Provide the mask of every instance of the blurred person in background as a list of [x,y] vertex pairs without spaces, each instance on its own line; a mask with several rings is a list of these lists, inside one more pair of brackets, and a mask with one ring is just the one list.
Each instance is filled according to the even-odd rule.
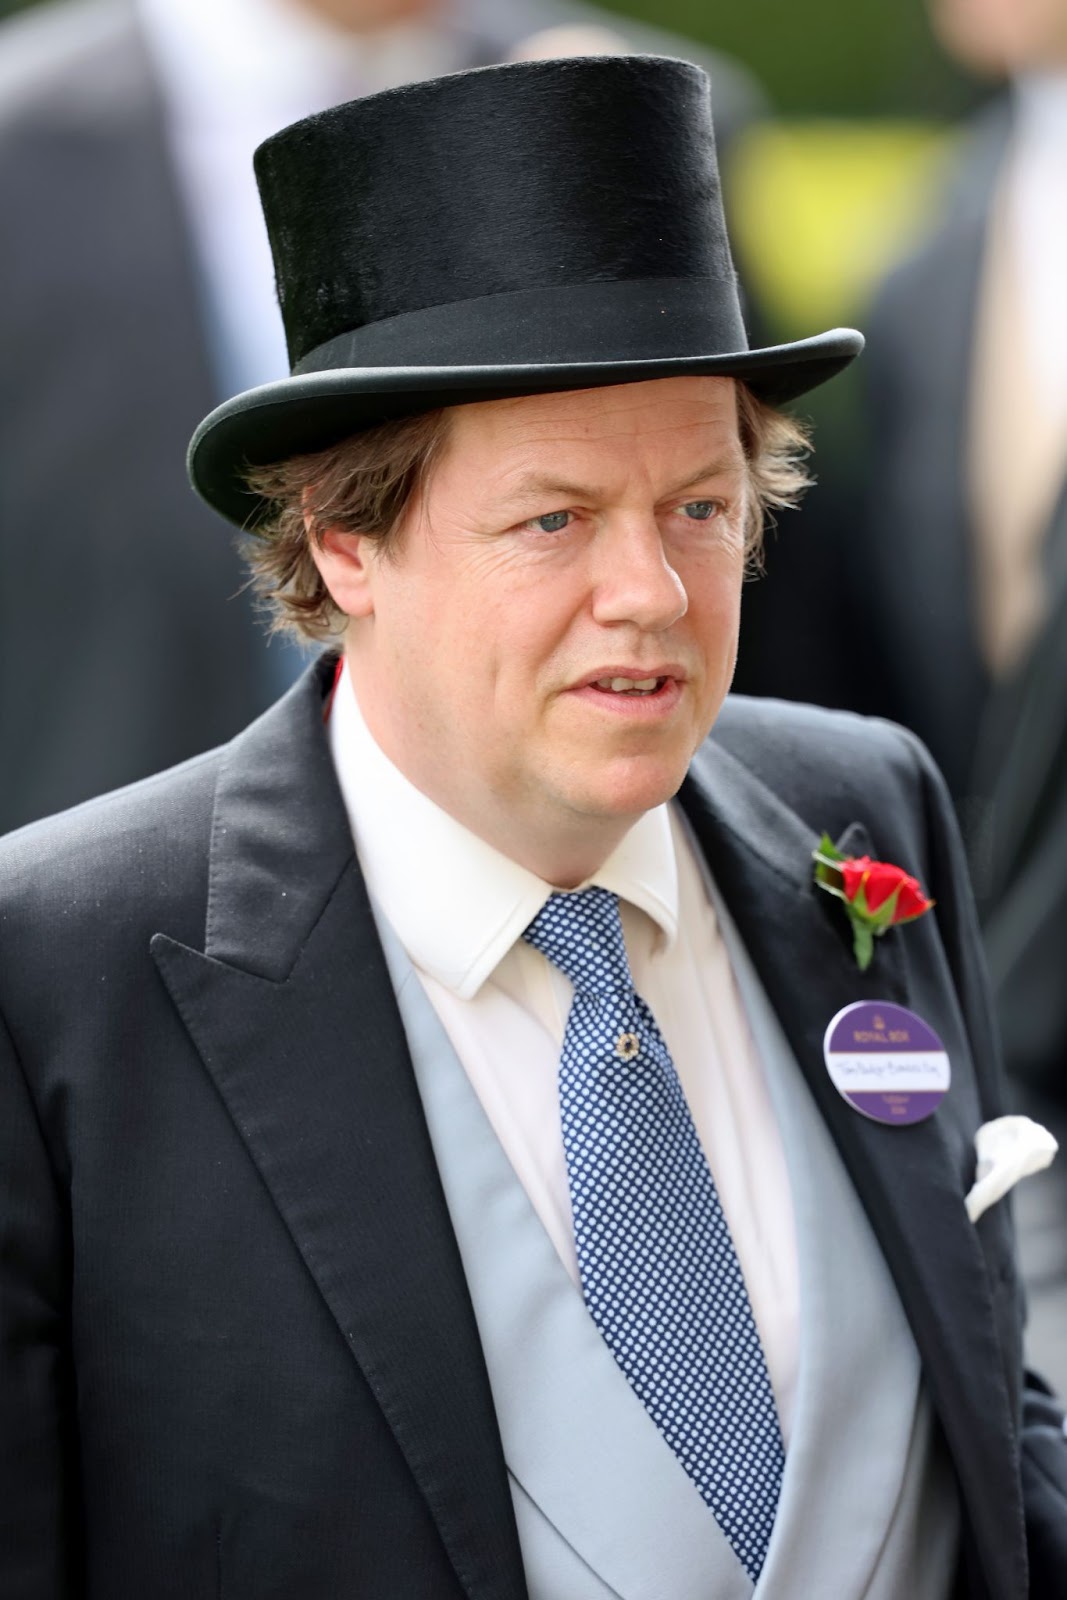
[[269,251],[253,180],[251,151],[275,129],[330,104],[418,78],[518,56],[636,49],[691,56],[714,71],[719,139],[726,147],[760,102],[745,74],[674,37],[555,0],[81,0],[35,8],[0,27],[0,349],[0,672],[0,832],[166,766],[228,737],[268,704],[301,664],[299,652],[277,639],[267,649],[230,542],[188,489],[181,464],[183,445],[198,417],[225,394],[276,378],[288,369],[275,306]]
[[[870,320],[868,379],[872,433],[869,520],[855,551],[860,571],[852,595],[882,680],[880,709],[917,730],[950,781],[970,850],[1006,1058],[1022,1102],[1063,1134],[1067,1116],[1067,118],[1067,0],[929,0],[930,18],[944,46],[965,65],[1008,85],[970,129],[937,227],[885,283]],[[1038,1356],[1062,1383],[1067,1378],[1067,1200],[1051,1172],[1023,1201],[1020,1216]]]

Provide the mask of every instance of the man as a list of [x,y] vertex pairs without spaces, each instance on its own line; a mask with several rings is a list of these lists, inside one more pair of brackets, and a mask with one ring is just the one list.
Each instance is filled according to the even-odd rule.
[[[945,46],[966,65],[1008,84],[971,127],[936,227],[885,285],[872,314],[867,378],[876,445],[869,482],[869,538],[854,542],[851,566],[879,666],[880,689],[869,700],[919,733],[946,774],[969,842],[1005,1063],[1015,1094],[1062,1134],[1067,1127],[1067,936],[1067,322],[1067,5],[1061,0],[931,0],[931,18]],[[1027,1194],[1026,1257],[1033,1281],[1034,1347],[1061,1383],[1067,1380],[1067,1192],[1056,1170]]]
[[[860,348],[848,329],[771,350],[746,350],[719,196],[705,77],[680,61],[622,57],[492,68],[366,99],[287,129],[258,156],[294,376],[226,402],[200,426],[189,457],[195,482],[215,509],[260,531],[254,561],[282,616],[338,643],[279,705],[222,751],[8,839],[0,848],[3,1050],[2,1588],[9,1594],[558,1597],[1052,1597],[1067,1571],[1067,1449],[1059,1406],[1020,1373],[1020,1323],[1007,1207],[969,1208],[977,1129],[1000,1113],[995,1045],[958,843],[938,775],[909,735],[807,709],[728,703],[742,573],[763,507],[796,493],[798,431],[770,405],[836,373]],[[862,999],[919,1013],[951,1059],[952,1087],[932,1116],[898,1127],[861,1115],[833,1089],[822,1053],[829,1022]],[[884,935],[861,971],[841,900],[815,886],[812,855],[825,828],[849,857],[876,853],[920,873],[937,909]]]
[[[285,353],[275,312],[270,257],[252,175],[252,151],[270,132],[331,104],[405,82],[506,59],[547,26],[615,20],[564,0],[75,0],[36,7],[0,26],[0,207],[6,222],[0,265],[0,588],[0,832],[139,778],[232,736],[294,680],[302,659],[280,638],[266,650],[235,553],[212,513],[189,495],[182,470],[184,446],[196,421],[223,397],[286,373]],[[759,107],[754,85],[738,66],[707,53],[718,85],[717,119],[724,146]],[[622,47],[689,56],[685,40],[621,22]],[[148,369],[154,378],[148,402],[141,387]],[[589,47],[576,38],[555,53]],[[48,588],[48,621],[38,600]]]

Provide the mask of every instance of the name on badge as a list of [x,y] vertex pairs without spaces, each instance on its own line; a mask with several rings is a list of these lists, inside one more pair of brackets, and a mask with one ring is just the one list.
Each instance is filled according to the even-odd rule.
[[948,1055],[933,1028],[914,1012],[888,1001],[859,1001],[845,1007],[830,1021],[824,1039],[824,1055],[829,1076],[842,1097],[859,1113],[885,1124],[907,1126],[924,1120],[933,1114],[950,1086],[951,1070]]

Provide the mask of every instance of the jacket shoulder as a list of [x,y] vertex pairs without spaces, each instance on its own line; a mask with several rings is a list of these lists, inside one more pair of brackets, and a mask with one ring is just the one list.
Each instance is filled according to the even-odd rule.
[[125,101],[134,82],[142,87],[151,79],[147,55],[132,6],[124,0],[66,0],[33,8],[0,24],[0,144],[46,129],[75,129],[88,120],[108,120]]
[[953,855],[957,855],[955,819],[943,777],[923,743],[910,730],[886,720],[794,702],[729,696],[709,741],[727,751],[819,835],[826,831],[835,839],[855,822],[867,827],[876,850],[888,859],[910,860],[930,827],[939,835],[951,834]]
[[732,695],[727,698],[710,737],[784,798],[820,794],[833,787],[859,799],[870,794],[872,773],[913,781],[917,768],[932,769],[932,761],[921,742],[910,731],[887,720],[796,702]]
[[183,907],[205,905],[214,796],[221,751],[212,751],[162,773],[16,830],[0,839],[0,942],[9,949],[22,930],[49,927],[58,938],[66,927],[84,930],[91,926],[103,935],[168,913],[180,920]]

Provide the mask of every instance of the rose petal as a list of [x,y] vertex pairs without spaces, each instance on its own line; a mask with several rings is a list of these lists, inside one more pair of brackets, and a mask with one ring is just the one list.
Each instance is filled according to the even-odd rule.
[[902,869],[889,863],[877,861],[871,863],[868,873],[865,889],[868,908],[873,913],[877,911],[901,885],[908,878]]
[[849,858],[842,862],[840,868],[842,874],[844,894],[847,900],[853,901],[863,883],[864,877],[871,865],[871,859],[867,856]]
[[894,913],[894,921],[915,917],[929,910],[934,903],[923,894],[920,884],[914,877],[904,875],[901,884],[900,893]]

